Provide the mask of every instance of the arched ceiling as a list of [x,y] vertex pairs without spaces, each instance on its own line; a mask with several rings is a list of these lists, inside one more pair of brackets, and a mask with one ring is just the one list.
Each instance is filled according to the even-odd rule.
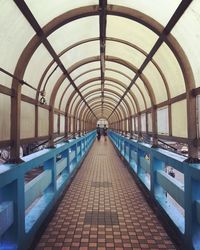
[[[109,121],[128,117],[148,109],[182,94],[200,85],[199,62],[200,44],[197,38],[200,34],[200,4],[198,0],[168,0],[164,1],[154,0],[149,1],[143,0],[138,1],[120,0],[78,0],[74,1],[58,0],[25,0],[0,0],[1,6],[0,22],[3,39],[0,48],[1,55],[0,60],[0,82],[9,87],[16,85],[15,81],[8,77],[8,73],[26,82],[21,89],[21,93],[37,100],[41,99],[41,93],[45,93],[47,104],[71,115],[78,115],[78,117],[92,117],[97,120],[103,117]],[[188,76],[190,65],[192,73]],[[187,32],[182,31],[186,26]]]

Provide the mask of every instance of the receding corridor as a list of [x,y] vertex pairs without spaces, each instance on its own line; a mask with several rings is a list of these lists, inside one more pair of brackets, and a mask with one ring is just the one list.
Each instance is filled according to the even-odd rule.
[[106,249],[152,249],[176,249],[166,232],[160,223],[127,169],[118,156],[110,141],[105,141],[102,137],[100,142],[96,141],[93,146],[80,169],[71,184],[52,219],[47,227],[35,249],[55,250],[60,249],[64,250],[71,249],[76,250],[97,249],[101,250]]

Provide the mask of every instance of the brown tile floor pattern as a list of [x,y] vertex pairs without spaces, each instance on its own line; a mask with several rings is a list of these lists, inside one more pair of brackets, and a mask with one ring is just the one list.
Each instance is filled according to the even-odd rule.
[[114,249],[118,250],[157,249],[176,249],[166,232],[160,223],[135,183],[132,177],[118,156],[109,140],[105,143],[102,137],[100,142],[96,141],[61,202],[54,216],[47,227],[35,249],[52,250],[88,250],[102,250],[106,249],[110,250]]

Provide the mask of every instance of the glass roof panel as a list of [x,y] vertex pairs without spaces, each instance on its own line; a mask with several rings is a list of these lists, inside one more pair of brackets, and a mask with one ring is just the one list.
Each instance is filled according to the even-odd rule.
[[88,88],[81,89],[81,93],[83,93],[83,95],[84,95],[92,91],[95,92],[95,90],[99,90],[100,89],[100,85],[95,85],[97,84],[93,85],[89,85],[91,86]]
[[97,68],[100,68],[100,63],[99,61],[95,61],[95,62],[88,63],[81,66],[77,68],[77,69],[70,73],[70,74],[73,79],[73,80],[81,74],[89,70]]
[[[41,44],[35,52],[30,60],[28,65],[27,66],[24,76],[24,80],[36,88],[37,88],[41,77],[48,64],[52,61],[52,57],[51,56],[45,47]],[[22,88],[22,93],[31,97],[35,98],[36,92],[24,85]]]
[[171,97],[174,97],[181,94],[185,92],[185,84],[182,72],[177,60],[176,59],[174,55],[167,45],[164,42],[162,45],[156,53],[153,58],[157,63],[161,69],[167,81],[170,91]]
[[194,74],[196,87],[200,87],[200,56],[199,58],[200,52],[200,44],[199,40],[200,34],[200,1],[198,0],[194,0],[190,5],[172,31],[172,33],[178,41],[180,45],[181,45],[189,60]]
[[89,46],[87,45],[89,44],[83,44],[73,49],[72,49],[60,57],[61,60],[66,68],[68,68],[74,64],[75,63],[86,58],[94,56],[99,56],[100,50],[100,48],[99,41],[94,41],[96,42],[91,42]]
[[133,92],[137,99],[139,105],[140,111],[143,111],[145,108],[145,104],[141,94],[138,89],[134,84],[131,89],[132,93]]
[[165,86],[160,74],[159,73],[154,65],[150,62],[149,62],[147,66],[145,68],[143,72],[144,74],[147,78],[150,83],[155,95],[156,103],[157,104],[166,100],[167,100],[167,94]]
[[137,46],[142,49],[147,53],[151,50],[155,43],[158,37],[156,34],[149,29],[145,27],[145,26],[138,23],[129,19],[117,16],[109,16],[108,14],[107,19],[107,34],[106,32],[107,37],[111,37],[121,39],[129,42]]
[[[57,53],[59,53],[64,49],[82,40],[92,38],[99,37],[99,17],[97,16],[91,16],[93,17],[88,17],[79,19],[69,23],[61,27],[51,34],[48,38],[48,39],[53,47]],[[88,46],[91,46],[90,42],[89,44],[88,42]]]
[[47,72],[44,77],[41,85],[41,89],[43,89],[46,82],[47,80],[48,82],[47,78],[48,80],[50,73],[51,75],[54,70],[55,70],[55,71],[59,69],[57,66],[58,66],[56,62],[52,64],[52,65]]
[[77,105],[80,100],[80,99],[79,95],[78,98],[76,98],[73,104],[73,106],[70,105],[70,109],[69,109],[72,114],[74,114],[75,109]]
[[123,75],[117,72],[112,71],[110,70],[106,70],[105,73],[105,77],[113,78],[123,83],[124,84],[126,84],[128,86],[130,84],[131,80]]
[[90,79],[99,77],[100,79],[100,71],[98,70],[90,72],[89,72],[79,77],[75,82],[76,85],[78,86],[84,82]]
[[55,85],[62,73],[63,72],[59,69],[57,69],[51,76],[49,79],[45,89],[46,95],[46,99],[47,103],[49,103],[53,89]]
[[142,92],[144,96],[146,102],[147,108],[151,107],[151,102],[150,97],[146,88],[146,87],[143,82],[139,77],[136,82],[136,83],[138,87]]
[[116,91],[120,89],[120,92],[125,92],[125,88],[122,87],[122,86],[110,81],[105,81],[105,88],[106,88]]
[[[13,74],[15,69],[16,64],[21,54],[28,42],[35,33],[34,31],[20,11],[17,7],[14,1],[1,0],[0,7],[1,5],[0,24],[1,29],[0,34],[0,67],[1,67]],[[11,86],[12,79],[7,77],[5,74],[0,74],[0,83],[9,87]]]
[[29,0],[25,0],[26,4],[27,4],[41,26],[43,26],[57,16],[76,8],[85,6],[90,5],[94,5],[98,4],[98,0],[79,0],[73,1],[59,0],[55,1],[43,0],[33,0],[35,1]]
[[65,111],[68,100],[68,99],[74,90],[73,86],[70,86],[67,90],[67,91],[64,96],[62,100],[61,106],[61,110],[64,110]]
[[145,59],[145,56],[140,52],[137,50],[127,45],[115,42],[107,41],[106,44],[106,55],[109,56],[113,56],[119,58],[128,62],[132,64],[136,67],[139,68]]
[[[69,83],[68,79],[65,79],[62,83],[57,93],[55,100],[55,107],[58,108],[59,108],[59,103],[60,105],[61,98],[63,94],[63,93],[66,89],[69,84]],[[64,111],[66,110],[61,110]]]
[[120,71],[127,75],[128,76],[132,79],[135,75],[135,73],[131,70],[125,66],[122,65],[118,63],[109,61],[106,61],[105,64],[106,64],[106,68],[109,68]]
[[149,1],[145,0],[134,1],[122,0],[108,0],[108,4],[125,6],[130,8],[135,9],[151,17],[159,22],[163,25],[166,25],[172,15],[178,6],[181,1],[182,0],[168,0],[162,1],[162,5],[160,0],[153,0]]
[[135,115],[135,110],[137,113],[137,107],[136,109],[135,102],[130,100],[133,100],[127,97],[129,96],[126,96],[125,99],[128,104],[130,108],[132,116],[134,113]]

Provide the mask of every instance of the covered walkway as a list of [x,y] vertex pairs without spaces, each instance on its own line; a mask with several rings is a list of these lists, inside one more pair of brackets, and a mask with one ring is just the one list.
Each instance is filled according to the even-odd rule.
[[[187,250],[200,250],[200,27],[200,0],[42,0],[0,0],[0,250],[28,250],[38,233],[41,226],[49,216],[88,153],[88,157],[72,184],[55,216],[38,244],[44,248],[51,244],[55,248],[62,243],[75,247],[79,245],[113,247],[131,247],[135,249],[164,247],[169,249],[174,247],[159,224],[151,209],[141,195],[132,178],[118,157],[109,142],[95,142],[91,152],[89,152],[96,138],[97,126],[101,132],[105,124],[110,139],[131,171],[148,195],[177,231]],[[70,213],[63,217],[59,211]]]
[[166,232],[149,205],[129,172],[122,161],[118,156],[111,143],[110,140],[105,142],[103,137],[100,142],[96,141],[93,146],[76,176],[63,198],[58,208],[42,236],[36,248],[38,250],[54,250],[59,249],[65,250],[69,249],[78,250],[113,249],[120,250],[124,249],[128,250],[135,249],[168,249],[166,250],[176,249]]

